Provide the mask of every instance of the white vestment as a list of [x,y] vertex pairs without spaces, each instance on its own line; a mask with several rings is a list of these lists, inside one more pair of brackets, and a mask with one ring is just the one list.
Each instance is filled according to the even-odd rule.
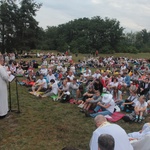
[[119,126],[120,125],[114,124],[108,124],[110,125],[101,126],[103,127],[98,127],[93,133],[90,143],[90,150],[98,150],[98,137],[102,134],[109,134],[113,136],[115,141],[115,149],[113,150],[133,150],[133,148],[129,141],[128,137],[124,129]]
[[0,116],[3,116],[7,114],[8,110],[8,95],[7,86],[8,78],[8,74],[2,65],[1,67],[0,65]]

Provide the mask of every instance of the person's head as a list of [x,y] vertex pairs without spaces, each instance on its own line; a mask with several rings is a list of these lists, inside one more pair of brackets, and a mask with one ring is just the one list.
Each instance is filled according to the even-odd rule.
[[51,84],[55,83],[55,81],[56,80],[52,79],[50,81]]
[[99,90],[95,90],[95,94],[96,96],[100,96],[100,91]]
[[4,60],[3,55],[0,55],[0,64],[3,65],[4,64]]
[[107,119],[102,115],[97,115],[94,119],[96,127],[99,127],[102,123],[107,122]]
[[143,95],[139,97],[139,101],[142,105],[144,103],[146,99],[144,95]]
[[76,77],[75,79],[74,77],[72,82],[75,84],[77,81]]
[[42,81],[43,77],[43,74],[40,74],[40,78]]
[[114,150],[115,145],[115,141],[113,137],[111,135],[107,134],[101,134],[98,139],[98,144],[99,150]]
[[49,70],[48,73],[50,75],[52,75],[52,70]]
[[148,83],[149,82],[149,78],[145,78],[145,83]]

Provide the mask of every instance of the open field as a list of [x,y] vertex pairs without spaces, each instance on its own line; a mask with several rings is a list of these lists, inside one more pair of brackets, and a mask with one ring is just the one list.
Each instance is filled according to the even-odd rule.
[[[95,126],[92,118],[87,118],[81,113],[76,105],[72,104],[64,104],[56,102],[53,102],[50,98],[40,99],[28,93],[28,88],[18,85],[19,93],[20,107],[21,113],[10,112],[8,117],[4,119],[0,120],[0,150],[60,150],[66,146],[73,146],[82,150],[88,150],[89,148],[88,144],[91,137],[92,133],[95,129]],[[116,123],[121,126],[128,132],[140,130],[144,122],[142,124],[132,123],[126,123],[122,120]],[[12,108],[17,110],[15,85],[15,81],[11,82],[12,100]],[[150,54],[141,54],[134,55],[120,54],[117,56],[125,56],[141,58],[150,58]],[[77,57],[74,56],[74,60],[83,59],[84,55],[81,54]],[[149,122],[149,115],[145,121],[145,122]],[[105,55],[101,55],[102,57],[107,56]],[[20,80],[22,78],[17,78]]]

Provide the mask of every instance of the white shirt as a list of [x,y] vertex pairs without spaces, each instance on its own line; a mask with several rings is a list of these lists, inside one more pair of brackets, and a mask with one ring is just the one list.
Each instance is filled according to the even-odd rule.
[[47,83],[45,79],[41,79],[43,80],[39,79],[35,82],[39,84],[44,83],[43,88],[47,88]]
[[93,78],[98,79],[101,75],[98,73],[99,74],[96,73],[92,75]]
[[93,133],[90,143],[90,150],[98,150],[98,137],[102,134],[109,134],[113,136],[115,141],[115,146],[114,150],[133,150],[133,148],[129,141],[128,137],[124,129],[119,126],[120,125],[114,124],[110,124],[100,127],[98,127]]
[[135,106],[139,106],[137,107],[142,108],[147,107],[147,102],[145,102],[141,104],[140,101],[137,101]]
[[53,83],[52,86],[52,90],[50,91],[56,95],[58,94],[58,87],[57,83]]
[[50,75],[48,74],[46,77],[49,83],[51,79],[54,79],[55,81],[55,77],[54,74]]

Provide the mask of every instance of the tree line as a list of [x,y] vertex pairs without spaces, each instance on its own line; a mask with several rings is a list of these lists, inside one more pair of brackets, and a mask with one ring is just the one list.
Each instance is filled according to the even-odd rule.
[[20,52],[23,50],[30,51],[31,49],[50,50],[57,50],[63,52],[67,50],[73,53],[92,53],[97,50],[101,53],[113,53],[118,52],[131,53],[146,52],[150,52],[150,33],[145,28],[141,31],[136,32],[124,33],[124,28],[120,26],[120,22],[116,19],[104,18],[104,19],[99,16],[95,16],[91,18],[79,18],[57,26],[49,26],[45,29],[39,27],[38,23],[35,18],[37,12],[43,4],[38,3],[33,0],[22,0],[17,3],[16,1],[12,0],[2,0],[0,3],[0,49],[3,54],[5,51],[9,52],[13,51]]

